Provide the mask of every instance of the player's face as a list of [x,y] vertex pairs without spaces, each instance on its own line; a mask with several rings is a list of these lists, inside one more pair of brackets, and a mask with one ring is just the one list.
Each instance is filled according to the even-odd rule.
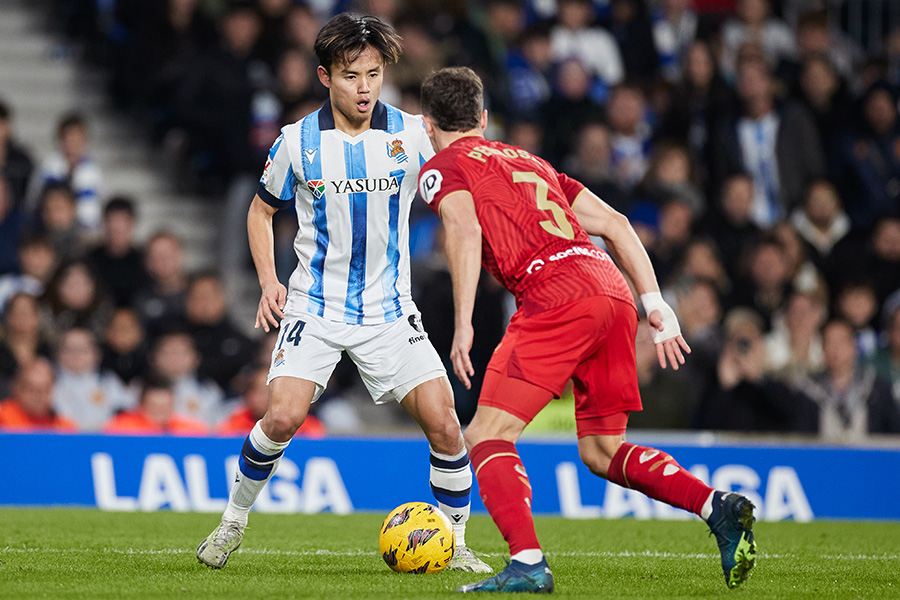
[[320,80],[328,89],[337,128],[348,133],[355,135],[369,128],[375,103],[379,98],[384,76],[384,67],[382,55],[370,45],[352,62],[348,64],[335,63],[331,67],[330,72],[319,66],[318,73]]

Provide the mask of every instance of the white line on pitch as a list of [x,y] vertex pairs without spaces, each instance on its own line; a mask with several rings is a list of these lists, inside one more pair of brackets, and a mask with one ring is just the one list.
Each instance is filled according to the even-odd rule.
[[[99,549],[83,548],[75,548],[67,549],[59,548],[13,547],[7,546],[0,549],[0,553],[98,553],[132,555],[170,555],[193,554],[194,550],[185,548],[167,549],[103,548]],[[562,551],[545,553],[551,557],[576,557],[622,558],[637,557],[683,559],[708,559],[719,558],[718,554],[696,553],[682,553],[651,551],[620,551],[616,552],[590,551]],[[324,549],[312,550],[287,550],[260,548],[258,549],[238,549],[237,554],[289,556],[377,556],[379,552],[362,550],[337,551]],[[900,560],[900,554],[885,554],[878,555],[858,554],[822,554],[818,558],[830,560]],[[796,559],[800,555],[788,553],[783,554],[760,552],[759,557],[763,559]],[[487,556],[498,557],[506,557],[506,553],[482,553]]]

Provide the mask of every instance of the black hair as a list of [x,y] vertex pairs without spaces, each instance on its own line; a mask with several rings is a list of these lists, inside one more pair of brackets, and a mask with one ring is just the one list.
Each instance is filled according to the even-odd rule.
[[319,32],[314,44],[314,51],[320,63],[330,74],[332,64],[350,64],[362,54],[367,47],[371,47],[381,54],[385,65],[397,63],[402,52],[401,39],[392,26],[373,16],[340,13],[328,21]]

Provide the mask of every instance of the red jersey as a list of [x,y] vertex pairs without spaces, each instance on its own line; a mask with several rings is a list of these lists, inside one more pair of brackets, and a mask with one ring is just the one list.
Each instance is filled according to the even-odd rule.
[[594,245],[578,221],[570,205],[585,186],[575,180],[558,172],[546,161],[516,147],[475,136],[460,138],[424,164],[420,172],[419,191],[432,210],[439,215],[441,200],[456,191],[467,191],[473,196],[477,216],[483,232],[482,265],[516,296],[517,303],[526,313],[541,312],[584,297],[605,295],[634,304],[632,294],[623,276],[607,253]]

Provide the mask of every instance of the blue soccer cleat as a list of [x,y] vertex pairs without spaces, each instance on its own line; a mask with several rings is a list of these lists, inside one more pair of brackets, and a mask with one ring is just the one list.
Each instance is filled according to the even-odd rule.
[[755,506],[745,497],[736,493],[715,492],[713,500],[713,510],[707,522],[710,528],[711,535],[715,535],[721,554],[721,560],[727,586],[734,589],[749,578],[751,569],[755,566],[757,548],[751,526],[755,520],[753,513]]
[[552,573],[544,557],[540,562],[534,565],[530,565],[517,561],[511,561],[501,573],[482,581],[460,587],[455,591],[464,593],[475,592],[541,593],[548,594],[554,590],[554,582]]

